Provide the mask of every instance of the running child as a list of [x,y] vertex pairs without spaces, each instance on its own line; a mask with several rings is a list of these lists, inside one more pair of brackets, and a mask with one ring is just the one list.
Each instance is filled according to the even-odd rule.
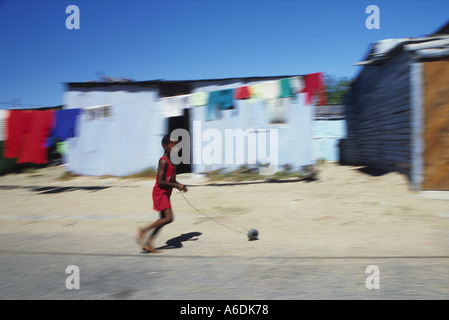
[[[176,168],[169,157],[173,147],[178,143],[178,141],[170,140],[170,134],[166,134],[161,141],[164,152],[163,156],[159,159],[156,182],[153,188],[152,196],[153,200],[153,209],[160,212],[160,218],[153,223],[143,228],[138,227],[137,236],[138,243],[142,248],[143,252],[147,252],[156,253],[160,252],[152,246],[153,240],[162,227],[170,223],[174,220],[170,198],[173,188],[186,192],[187,188],[186,185],[178,183],[176,180]],[[148,239],[145,242],[145,234],[153,229],[154,229]]]

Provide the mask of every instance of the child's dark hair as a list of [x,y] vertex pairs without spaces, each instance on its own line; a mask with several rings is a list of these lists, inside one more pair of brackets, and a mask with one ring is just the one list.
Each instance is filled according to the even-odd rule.
[[167,145],[169,144],[170,140],[170,134],[166,134],[166,136],[165,134],[161,141],[161,145],[163,146],[164,144]]

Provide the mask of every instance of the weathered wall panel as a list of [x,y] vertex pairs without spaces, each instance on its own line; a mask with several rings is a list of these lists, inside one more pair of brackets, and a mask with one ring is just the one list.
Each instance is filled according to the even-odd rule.
[[430,61],[424,63],[423,72],[425,93],[424,94],[424,104],[425,116],[424,125],[425,129],[424,134],[424,170],[423,189],[438,190],[449,190],[449,60],[442,60],[438,61]]
[[374,168],[389,171],[398,171],[410,175],[411,160],[410,99],[410,88],[409,55],[405,52],[401,52],[383,64],[366,66],[358,78],[346,100],[346,116],[348,132],[347,139],[343,142],[342,163],[368,165]]

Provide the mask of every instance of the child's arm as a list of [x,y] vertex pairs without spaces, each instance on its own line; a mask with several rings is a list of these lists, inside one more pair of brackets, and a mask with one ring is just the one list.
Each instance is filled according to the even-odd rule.
[[182,184],[180,184],[175,178],[175,183],[176,183],[181,187],[177,189],[180,191],[188,192],[186,191],[188,190],[186,185]]
[[167,187],[176,188],[181,191],[182,189],[186,190],[186,186],[177,182],[178,181],[172,182],[167,182],[165,179],[167,168],[167,163],[165,159],[160,159],[159,161],[157,174],[157,178],[158,184],[159,186],[167,188]]

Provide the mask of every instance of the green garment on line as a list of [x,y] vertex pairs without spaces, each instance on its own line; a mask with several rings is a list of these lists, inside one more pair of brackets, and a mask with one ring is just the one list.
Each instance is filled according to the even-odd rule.
[[280,82],[280,98],[286,98],[293,97],[294,95],[294,93],[291,87],[290,83],[290,79],[286,78],[287,79],[281,79]]

